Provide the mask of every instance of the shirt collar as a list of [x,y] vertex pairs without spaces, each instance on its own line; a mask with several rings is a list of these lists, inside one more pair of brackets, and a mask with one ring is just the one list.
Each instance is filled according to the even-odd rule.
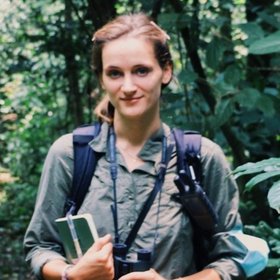
[[107,141],[109,133],[109,124],[105,122],[101,125],[100,133],[89,143],[89,144],[94,151],[98,153],[102,153],[106,154],[107,148]]
[[[170,134],[170,128],[164,123],[162,123],[159,129],[148,139],[139,153],[139,157],[146,161],[156,162],[160,162],[161,158],[161,150],[162,144],[161,146],[163,136],[169,138]],[[101,129],[100,132],[89,144],[95,152],[100,153],[104,153],[105,155],[108,149],[107,146],[107,141],[109,133],[109,124],[105,122],[101,125]]]

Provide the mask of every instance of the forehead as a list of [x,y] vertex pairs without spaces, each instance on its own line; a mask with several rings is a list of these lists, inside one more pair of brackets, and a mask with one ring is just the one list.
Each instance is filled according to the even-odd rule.
[[155,54],[153,42],[143,38],[139,37],[135,38],[136,37],[121,37],[121,38],[108,42],[104,46],[102,52],[102,60],[104,68],[111,66],[116,66],[140,64],[158,64]]

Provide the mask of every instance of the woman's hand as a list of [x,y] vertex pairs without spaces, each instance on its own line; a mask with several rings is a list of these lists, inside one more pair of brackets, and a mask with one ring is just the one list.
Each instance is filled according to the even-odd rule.
[[150,270],[143,272],[133,272],[125,275],[118,279],[121,280],[165,280],[164,278],[157,273],[154,269],[150,269]]
[[78,279],[81,280],[83,279],[88,280],[90,279],[95,280],[111,280],[114,278],[114,274],[113,253],[112,251],[113,247],[111,241],[111,235],[107,235],[98,239],[94,244],[78,262],[75,266],[69,270],[68,274],[68,278],[72,280]]

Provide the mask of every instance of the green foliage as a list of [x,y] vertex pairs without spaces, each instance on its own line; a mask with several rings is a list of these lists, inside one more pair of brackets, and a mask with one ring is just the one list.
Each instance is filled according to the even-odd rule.
[[[171,38],[170,42],[174,60],[174,72],[178,80],[171,83],[162,96],[161,114],[164,121],[173,126],[198,130],[222,145],[229,157],[239,165],[245,162],[258,162],[266,158],[279,158],[280,118],[280,90],[279,15],[279,1],[212,1],[149,1],[145,0],[133,1],[128,0],[110,1],[59,1],[3,0],[0,9],[0,72],[0,146],[1,152],[0,163],[19,179],[16,183],[6,185],[0,189],[0,193],[5,194],[9,200],[1,204],[1,229],[7,236],[6,225],[10,228],[8,236],[14,231],[21,234],[31,213],[43,162],[49,147],[55,138],[83,122],[89,122],[93,119],[92,110],[99,98],[100,90],[90,70],[90,55],[92,32],[115,13],[134,12],[143,10],[154,16],[160,26],[166,29]],[[278,179],[277,170],[266,170],[263,162],[255,173],[258,177],[246,186],[240,185],[241,195],[250,194],[249,199],[241,202],[244,212],[248,213],[246,221],[259,234],[269,240],[273,252],[268,274],[259,279],[275,279],[278,269],[274,271],[279,255],[279,236],[270,235],[267,227],[265,232],[260,225],[255,225],[257,221],[272,227],[278,225],[278,220],[259,205],[267,188],[250,187],[259,182],[270,182]],[[278,204],[279,185],[277,180],[269,189],[269,200],[272,206]],[[9,262],[0,261],[0,266],[9,268]],[[0,279],[12,279],[7,271],[4,278],[0,273]],[[6,217],[10,217],[12,222],[8,225]],[[17,215],[19,223],[14,222]],[[232,133],[227,135],[228,128]],[[21,254],[15,250],[15,255]],[[278,231],[271,228],[273,233]],[[256,212],[260,207],[262,211]]]
[[280,198],[279,194],[280,190],[280,158],[269,158],[271,159],[264,160],[254,163],[249,162],[236,168],[232,173],[235,175],[235,178],[246,175],[251,174],[257,174],[246,183],[245,188],[250,191],[253,187],[264,181],[269,180],[273,180],[275,181],[272,186],[268,194],[268,198],[270,206],[275,209],[279,212],[280,210]]
[[[191,124],[192,128],[202,130],[204,134],[210,136],[223,145],[224,139],[219,132],[220,126],[227,125],[235,132],[236,138],[241,142],[249,158],[254,159],[261,158],[262,151],[266,148],[266,156],[273,156],[277,151],[277,144],[276,137],[280,130],[280,124],[276,121],[279,117],[279,110],[277,109],[280,105],[279,86],[279,53],[275,53],[264,59],[248,56],[248,51],[253,43],[260,39],[266,40],[274,26],[276,16],[272,6],[268,5],[267,9],[258,14],[260,20],[251,22],[246,19],[243,3],[239,3],[235,5],[228,3],[207,1],[207,3],[201,4],[197,10],[186,9],[183,18],[182,14],[166,11],[159,16],[159,24],[168,30],[173,42],[172,49],[175,55],[175,69],[179,78],[179,87],[175,88],[179,94],[184,92],[186,96],[179,102],[172,104],[174,97],[166,94],[163,112],[168,112],[170,107],[177,114],[172,119],[174,125],[185,126]],[[189,28],[192,51],[198,50],[207,80],[194,69],[196,65],[185,57],[193,55],[186,52],[183,41],[179,38],[181,32],[185,27]],[[214,111],[209,107],[196,83],[200,80],[209,84],[210,88],[207,92],[212,91],[216,100]],[[196,24],[194,15],[198,10],[199,23]]]
[[[270,206],[278,211],[279,214],[280,210],[280,204],[279,200],[280,194],[280,180],[277,180],[279,181],[274,182],[270,189],[268,193],[268,199]],[[279,171],[278,174],[277,176],[279,176]]]
[[[34,208],[34,204],[37,191],[38,190],[31,185],[20,181],[16,182],[7,184],[1,184],[1,193],[5,193],[5,199],[0,201],[0,229],[6,227],[13,231],[13,234],[16,235],[19,233],[23,234],[25,231],[30,218]],[[6,214],[9,213],[9,215]]]
[[207,45],[206,52],[206,65],[215,70],[218,69],[223,60],[223,55],[226,49],[226,45],[224,40],[223,39],[216,36],[214,36],[210,43]]
[[[15,76],[15,80],[8,84],[14,89],[8,93],[6,83],[5,92],[9,98],[6,98],[2,104],[1,111],[11,113],[16,111],[14,120],[8,120],[2,124],[6,132],[0,136],[0,140],[5,144],[5,148],[7,152],[3,158],[3,163],[13,171],[13,175],[19,177],[28,182],[36,181],[41,170],[41,165],[40,163],[46,154],[47,150],[54,138],[57,132],[53,132],[60,122],[60,112],[57,112],[58,107],[52,98],[46,98],[47,91],[49,90],[48,84],[41,80],[39,86],[33,87],[29,86],[28,91],[23,83],[23,76]],[[34,77],[33,81],[39,82],[39,79]]]
[[[259,186],[265,182],[263,181],[267,181],[269,188],[267,197],[270,207],[280,212],[280,158],[271,158],[254,163],[250,162],[243,165],[237,167],[232,173],[236,178],[243,176],[253,176],[245,185],[245,189],[251,193],[253,187]],[[269,263],[265,273],[271,273],[275,275],[279,276],[279,270],[278,270],[280,262],[280,231],[279,227],[274,229],[268,224],[264,221],[260,221],[258,225],[254,227],[254,225],[245,227],[249,233],[260,237],[266,239],[269,245],[271,250]],[[268,275],[263,275],[259,277],[266,277],[263,279],[268,279]]]
[[19,181],[14,183],[4,184],[0,184],[0,247],[1,251],[0,264],[0,279],[35,279],[31,274],[29,269],[23,257],[23,250],[22,246],[24,234],[31,217],[34,206],[36,190],[32,185]]
[[255,41],[251,44],[249,48],[249,52],[253,54],[258,54],[260,55],[265,54],[269,54],[277,52],[280,52],[280,31],[278,31],[266,37]]
[[253,278],[254,279],[279,279],[280,275],[279,266],[280,268],[280,229],[278,228],[273,229],[270,225],[263,221],[262,221],[257,224],[258,225],[245,226],[244,231],[245,233],[253,235],[258,237],[263,238],[267,241],[271,251],[270,254],[271,257],[269,259],[268,264],[265,270],[259,275]]

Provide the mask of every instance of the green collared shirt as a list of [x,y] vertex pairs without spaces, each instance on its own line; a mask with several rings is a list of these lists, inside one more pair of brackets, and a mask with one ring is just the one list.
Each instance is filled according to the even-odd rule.
[[[193,227],[188,216],[182,210],[182,205],[173,197],[178,190],[173,181],[176,171],[176,149],[174,146],[171,157],[168,165],[164,183],[144,221],[130,250],[130,254],[134,254],[136,248],[154,248],[154,255],[152,267],[167,279],[171,279],[192,274],[196,271],[194,258],[193,233]],[[33,216],[26,233],[24,242],[27,258],[36,274],[40,279],[42,266],[47,262],[54,259],[65,259],[60,239],[54,222],[56,218],[63,216],[64,204],[71,187],[73,167],[73,157],[72,134],[67,134],[58,139],[51,147],[45,162]],[[236,244],[229,234],[231,230],[241,226],[238,210],[238,193],[236,185],[232,178],[228,175],[230,171],[222,151],[216,144],[203,137],[201,151],[201,158],[205,190],[213,204],[219,216],[219,233],[212,237],[213,248],[210,253],[212,262],[207,266],[214,268],[224,280],[237,279],[244,279],[242,273],[231,257],[244,254],[243,248]],[[116,148],[116,155],[118,166],[118,174],[116,182],[117,190],[118,220],[120,241],[124,243],[142,208],[154,186],[157,173],[160,165],[163,135],[167,138],[168,145],[173,145],[170,128],[164,123],[160,130],[147,141],[139,154],[139,156],[145,163],[130,173],[121,154]],[[101,154],[88,192],[78,213],[92,213],[99,235],[102,236],[109,233],[114,237],[114,226],[111,208],[113,201],[113,185],[110,173],[110,163],[108,143],[108,125],[104,123],[98,136],[89,144],[94,151]]]

